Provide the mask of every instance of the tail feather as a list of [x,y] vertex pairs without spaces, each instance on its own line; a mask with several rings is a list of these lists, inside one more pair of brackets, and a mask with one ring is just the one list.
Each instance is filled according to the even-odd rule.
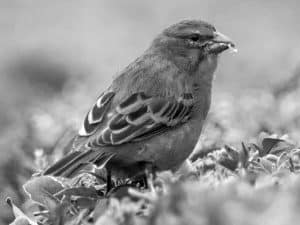
[[73,177],[77,174],[88,164],[97,162],[101,162],[100,166],[104,167],[108,161],[112,158],[114,154],[108,153],[103,152],[98,150],[89,150],[82,152],[78,151],[74,151],[58,161],[53,165],[44,171],[43,175],[48,175],[65,177],[69,178]]
[[64,166],[73,159],[81,153],[79,151],[75,151],[71,153],[62,158],[56,162],[51,166],[44,171],[43,174],[45,175],[49,175],[54,173],[60,168]]
[[[64,164],[60,163],[59,164],[57,167],[55,163],[52,167],[54,167],[54,170],[52,174],[53,176],[72,177],[72,175],[81,170],[88,164],[92,156],[90,150],[89,151],[81,152],[78,153],[80,154],[77,154],[69,156],[67,155],[66,157],[68,161],[63,165]],[[62,159],[63,161],[67,161],[63,158]]]

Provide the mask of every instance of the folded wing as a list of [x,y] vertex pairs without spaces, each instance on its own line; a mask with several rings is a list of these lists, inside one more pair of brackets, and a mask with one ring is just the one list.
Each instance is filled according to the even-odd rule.
[[[147,96],[142,92],[132,94],[132,95],[125,99],[114,109],[109,109],[110,115],[105,126],[103,127],[94,134],[93,133],[97,126],[97,122],[100,124],[101,120],[95,120],[93,116],[95,114],[93,110],[101,111],[94,106],[88,114],[82,129],[87,131],[81,133],[91,133],[93,134],[89,140],[88,147],[93,148],[110,145],[118,145],[129,142],[133,142],[143,140],[185,122],[189,119],[193,105],[193,97],[191,93],[183,93],[180,98],[176,99],[173,97],[163,98],[165,97],[155,97]],[[102,112],[107,111],[108,110],[102,110]]]
[[190,117],[193,105],[193,96],[189,93],[184,93],[178,99],[170,97],[155,97],[147,96],[142,92],[133,94],[119,103],[116,107],[112,107],[112,103],[115,93],[113,92],[107,92],[100,96],[95,104],[88,113],[80,130],[78,135],[75,140],[83,139],[88,140],[86,144],[88,148],[73,151],[63,158],[58,161],[43,172],[43,175],[48,175],[68,177],[72,177],[77,174],[88,164],[97,162],[97,165],[105,166],[106,164],[115,154],[114,152],[105,152],[100,150],[102,146],[110,146],[119,145],[124,143],[141,141],[164,132],[173,127],[181,124],[187,121]]

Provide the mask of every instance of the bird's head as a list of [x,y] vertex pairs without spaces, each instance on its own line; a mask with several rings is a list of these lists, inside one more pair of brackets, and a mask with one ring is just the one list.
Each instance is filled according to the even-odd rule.
[[200,64],[201,60],[207,57],[215,57],[224,51],[228,49],[233,49],[231,50],[236,51],[234,43],[230,39],[224,35],[217,31],[215,27],[208,23],[200,20],[184,20],[167,28],[154,40],[152,44],[152,48],[157,49],[169,57],[173,59],[181,62],[185,61],[193,65]]

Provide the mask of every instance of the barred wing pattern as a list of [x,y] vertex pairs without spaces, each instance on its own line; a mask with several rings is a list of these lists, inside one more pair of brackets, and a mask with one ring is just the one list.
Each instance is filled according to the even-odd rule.
[[109,109],[109,108],[111,101],[115,94],[114,92],[106,92],[108,93],[103,93],[97,100],[90,111],[88,113],[85,118],[82,126],[80,130],[79,131],[79,136],[89,136],[96,132],[98,128],[99,123],[103,122],[104,117]]
[[[110,103],[115,93],[109,92],[100,97],[86,117],[82,128],[78,134],[82,136],[91,136],[91,137],[87,145],[91,148],[96,148],[100,146],[117,145],[129,142],[139,141],[165,131],[166,130],[177,125],[185,122],[189,119],[193,104],[193,97],[191,93],[183,93],[180,98],[154,97],[147,96],[142,92],[133,94],[123,101],[114,109],[109,109]],[[109,110],[110,111],[106,125],[97,132],[97,127]]]

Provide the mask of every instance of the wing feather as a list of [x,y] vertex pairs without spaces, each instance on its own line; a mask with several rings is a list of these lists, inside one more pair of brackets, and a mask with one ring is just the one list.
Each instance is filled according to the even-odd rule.
[[[101,146],[113,145],[117,145],[129,142],[139,141],[158,134],[186,121],[190,114],[193,104],[193,96],[189,93],[185,93],[179,98],[148,97],[143,93],[135,93],[127,98],[115,107],[117,108],[109,110],[112,116],[108,118],[105,126],[95,134],[93,134],[89,140],[88,146],[93,148]],[[88,131],[95,129],[93,126]],[[110,101],[106,101],[107,104]]]
[[95,133],[98,128],[99,122],[100,124],[103,120],[109,108],[110,103],[115,94],[114,92],[106,92],[108,93],[104,93],[99,97],[94,105],[85,118],[82,126],[79,132],[80,137],[81,136],[89,136]]

